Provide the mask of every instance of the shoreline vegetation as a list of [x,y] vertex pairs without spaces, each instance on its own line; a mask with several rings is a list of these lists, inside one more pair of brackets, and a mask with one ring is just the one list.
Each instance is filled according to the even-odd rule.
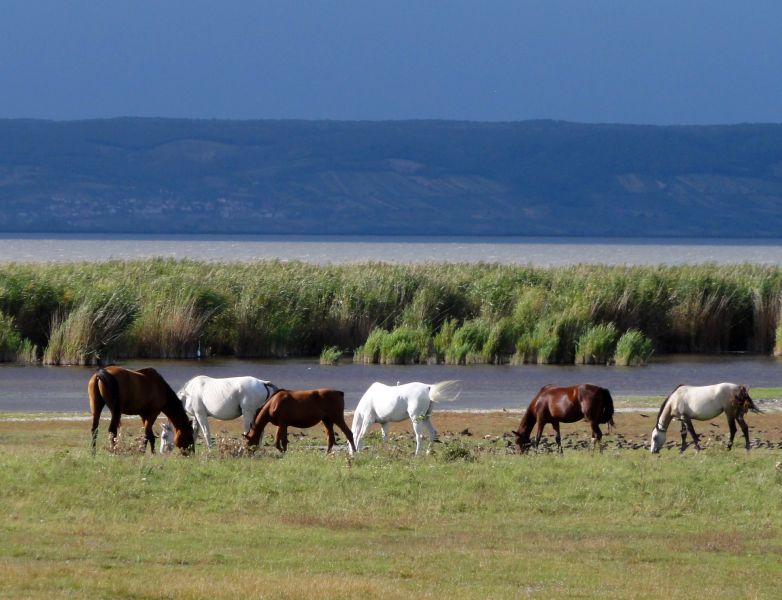
[[644,364],[651,354],[740,351],[763,354],[782,353],[782,267],[754,265],[634,266],[592,266],[542,267],[488,264],[451,264],[395,265],[379,263],[322,266],[296,262],[217,263],[163,258],[99,263],[44,264],[0,263],[0,360],[89,365],[124,358],[187,358],[212,355],[279,358],[313,356],[332,363],[351,353],[355,362],[395,364],[427,363],[464,364]]

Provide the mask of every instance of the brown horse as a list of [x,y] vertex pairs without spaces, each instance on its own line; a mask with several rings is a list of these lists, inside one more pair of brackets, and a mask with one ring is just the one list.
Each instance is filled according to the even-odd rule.
[[264,405],[256,415],[250,430],[244,436],[248,446],[257,446],[261,440],[265,426],[270,422],[278,427],[275,440],[275,447],[282,452],[287,451],[288,441],[287,430],[289,426],[300,428],[309,428],[322,421],[327,431],[328,439],[327,452],[330,452],[335,442],[334,425],[338,426],[348,439],[351,450],[355,452],[354,438],[344,419],[344,392],[335,390],[323,389],[300,391],[291,391],[282,389],[276,392]]
[[560,453],[562,453],[561,439],[559,426],[560,422],[571,423],[583,419],[591,423],[593,444],[599,445],[602,435],[599,425],[608,423],[610,427],[614,425],[612,417],[614,410],[612,397],[607,389],[591,384],[566,387],[544,386],[530,403],[515,434],[517,443],[521,452],[525,452],[530,447],[530,433],[537,422],[537,431],[535,446],[539,444],[545,424],[551,423],[556,433],[556,442]]
[[88,387],[91,414],[93,418],[92,427],[92,448],[95,449],[100,415],[105,404],[111,412],[111,422],[109,426],[112,449],[116,442],[117,432],[122,414],[141,416],[145,434],[144,451],[148,442],[154,454],[155,436],[152,429],[154,422],[161,412],[166,415],[175,429],[174,444],[184,452],[189,452],[194,446],[192,425],[177,395],[159,373],[154,368],[143,368],[135,371],[116,366],[111,366],[97,370],[89,380]]

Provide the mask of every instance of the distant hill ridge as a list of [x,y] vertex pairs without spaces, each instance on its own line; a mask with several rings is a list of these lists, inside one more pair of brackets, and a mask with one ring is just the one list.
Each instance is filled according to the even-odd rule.
[[751,124],[724,126],[645,126],[536,121],[500,123],[437,121],[344,122],[340,121],[241,121],[120,118],[82,121],[0,120],[0,231],[13,232],[384,234],[449,235],[659,236],[750,237],[782,235],[782,124]]

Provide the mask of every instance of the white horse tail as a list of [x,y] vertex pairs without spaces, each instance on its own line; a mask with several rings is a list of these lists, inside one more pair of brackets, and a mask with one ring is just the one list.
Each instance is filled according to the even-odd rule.
[[449,402],[454,401],[461,395],[462,389],[462,382],[459,380],[445,380],[429,386],[429,397],[431,402]]

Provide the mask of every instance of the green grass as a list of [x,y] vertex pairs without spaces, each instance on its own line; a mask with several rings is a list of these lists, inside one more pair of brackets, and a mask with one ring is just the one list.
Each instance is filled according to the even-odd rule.
[[327,597],[580,598],[627,598],[678,597],[697,582],[697,596],[715,598],[753,597],[772,598],[778,593],[778,562],[782,547],[782,475],[775,467],[777,451],[729,452],[716,448],[680,456],[671,450],[653,458],[648,452],[571,452],[523,457],[479,450],[480,441],[463,441],[426,458],[412,459],[410,444],[361,454],[350,462],[344,452],[328,456],[294,442],[284,458],[267,449],[252,458],[231,458],[201,453],[192,458],[109,454],[101,448],[93,458],[87,450],[86,424],[77,425],[86,435],[73,436],[73,427],[0,428],[0,597],[144,598]]

